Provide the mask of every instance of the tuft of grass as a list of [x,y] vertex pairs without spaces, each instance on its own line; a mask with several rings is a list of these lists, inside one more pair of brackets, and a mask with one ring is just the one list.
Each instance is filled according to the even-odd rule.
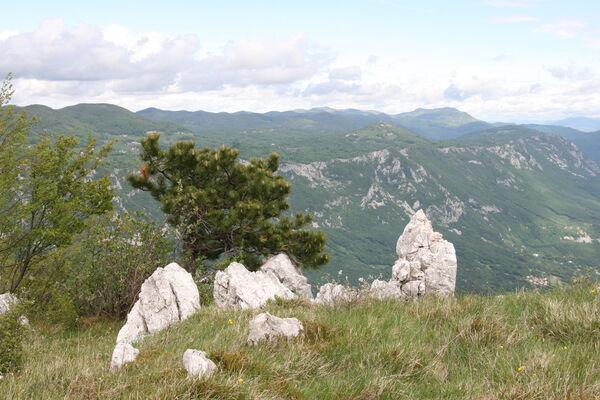
[[[273,301],[262,310],[221,310],[212,305],[205,307],[186,321],[146,338],[136,346],[141,350],[137,360],[116,373],[109,373],[110,358],[120,323],[106,320],[91,320],[76,330],[57,332],[36,324],[24,343],[24,361],[20,370],[6,374],[0,382],[0,398],[97,399],[145,398],[152,399],[176,398],[181,399],[209,398],[218,399],[399,399],[589,399],[600,398],[600,296],[586,287],[564,290],[506,293],[502,297],[469,295],[443,298],[426,296],[415,302],[363,299],[344,306],[329,308],[302,301]],[[280,317],[296,317],[304,323],[304,337],[247,347],[248,325],[253,316],[265,311]],[[205,350],[219,368],[211,377],[203,379],[188,378],[182,364],[182,355],[187,348]]]

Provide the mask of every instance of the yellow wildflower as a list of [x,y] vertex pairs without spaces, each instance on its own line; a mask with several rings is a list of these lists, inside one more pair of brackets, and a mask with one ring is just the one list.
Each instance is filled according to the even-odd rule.
[[241,378],[239,378],[238,381],[239,383],[243,383],[245,381]]
[[232,319],[229,319],[229,324],[232,325],[233,323]]
[[569,347],[565,346],[563,348],[564,350],[568,350],[566,349]]

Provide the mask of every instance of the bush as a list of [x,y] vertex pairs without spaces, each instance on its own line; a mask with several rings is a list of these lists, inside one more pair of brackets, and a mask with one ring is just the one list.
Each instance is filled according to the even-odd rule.
[[23,307],[19,304],[13,304],[7,313],[0,315],[0,374],[15,371],[20,367],[23,361],[23,350],[22,343],[25,332],[25,328],[21,323],[20,319],[23,312]]
[[73,244],[67,248],[57,249],[47,260],[45,274],[30,283],[30,290],[23,294],[35,300],[35,316],[53,324],[59,324],[66,328],[75,327],[79,318],[90,316],[108,316],[116,318],[123,318],[137,298],[141,285],[158,267],[162,267],[172,261],[176,242],[169,237],[169,233],[164,227],[144,220],[143,215],[111,212],[102,216],[93,216],[87,220],[85,230],[73,240]]
[[103,314],[121,318],[125,316],[136,299],[142,284],[158,267],[163,267],[172,261],[175,247],[174,240],[170,239],[164,225],[159,227],[155,223],[143,221],[141,214],[136,217],[128,213],[110,213],[104,216],[90,218],[85,232],[72,248],[70,256],[71,262],[69,277],[65,284],[66,290],[70,295],[80,316],[97,315]]

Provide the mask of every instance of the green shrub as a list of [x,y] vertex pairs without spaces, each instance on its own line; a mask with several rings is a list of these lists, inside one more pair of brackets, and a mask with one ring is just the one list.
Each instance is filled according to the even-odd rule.
[[21,365],[23,361],[23,345],[22,343],[25,332],[25,328],[21,323],[20,319],[24,308],[18,304],[14,304],[9,311],[0,316],[0,373],[12,372],[18,369]]
[[142,284],[158,267],[162,267],[173,261],[174,241],[170,239],[164,227],[143,220],[140,215],[136,217],[128,213],[110,213],[103,216],[90,218],[86,230],[70,249],[68,270],[64,286],[80,316],[99,315],[108,315],[120,318],[125,316],[136,299]]
[[44,273],[29,282],[28,289],[23,295],[35,300],[33,310],[35,318],[53,324],[58,324],[65,328],[73,328],[82,317],[103,315],[122,319],[136,300],[142,283],[159,267],[163,267],[173,260],[175,245],[165,228],[144,220],[140,214],[133,215],[126,212],[122,214],[112,212],[101,216],[94,216],[88,219],[85,230],[73,239],[73,244],[66,248],[58,248],[47,258]]

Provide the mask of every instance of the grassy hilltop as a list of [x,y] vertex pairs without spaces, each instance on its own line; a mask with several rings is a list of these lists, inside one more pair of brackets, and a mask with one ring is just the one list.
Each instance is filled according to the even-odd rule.
[[[332,309],[299,301],[272,301],[265,310],[279,317],[296,317],[303,321],[306,331],[304,339],[247,347],[248,321],[262,310],[248,311],[219,310],[213,305],[207,306],[188,320],[147,338],[139,344],[140,354],[135,362],[114,374],[107,371],[120,322],[85,320],[76,331],[53,331],[50,327],[35,326],[26,343],[26,362],[21,370],[0,380],[0,397],[8,399],[192,399],[199,398],[232,399],[592,399],[600,397],[600,296],[592,286],[566,290],[518,292],[499,296],[466,295],[455,298],[426,297],[417,302],[406,302],[366,300]],[[187,348],[203,349],[218,366],[218,371],[206,380],[188,379],[182,364],[182,355]]]

